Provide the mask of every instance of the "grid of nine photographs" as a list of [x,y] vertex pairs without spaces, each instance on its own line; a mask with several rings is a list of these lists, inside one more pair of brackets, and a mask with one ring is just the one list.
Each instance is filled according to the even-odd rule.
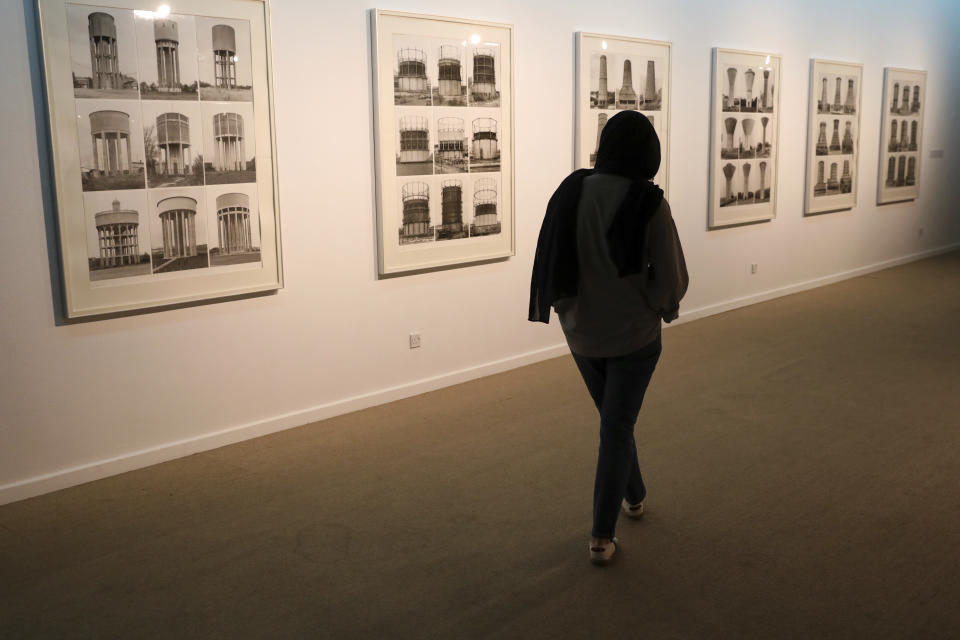
[[851,73],[831,73],[819,72],[816,77],[814,86],[817,90],[816,107],[813,121],[813,178],[812,195],[814,199],[854,193],[856,186],[859,127],[858,109],[859,103],[859,76]]
[[260,227],[256,179],[250,26],[248,21],[119,9],[67,3],[67,12],[90,281],[101,284],[128,282],[131,277],[166,277],[159,275],[187,270],[260,265]]
[[393,36],[393,86],[396,146],[395,162],[398,206],[403,215],[397,236],[400,246],[501,234],[502,222],[499,212],[501,184],[501,131],[500,53],[498,43],[458,41],[441,38],[398,34]]

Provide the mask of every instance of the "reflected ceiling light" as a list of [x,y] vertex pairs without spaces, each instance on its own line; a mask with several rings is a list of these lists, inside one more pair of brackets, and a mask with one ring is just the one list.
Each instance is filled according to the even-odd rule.
[[462,42],[462,46],[466,47],[467,42],[468,41],[464,40]]
[[770,62],[770,55],[766,56],[765,64],[769,64]]
[[604,50],[606,50],[608,45],[606,44],[608,43],[604,40],[602,41],[601,42],[601,48]]
[[170,12],[170,9],[169,5],[163,4],[158,7],[156,11],[157,17],[163,18],[168,16]]
[[481,36],[478,34],[474,34],[470,36],[470,42],[474,44],[478,44],[481,40]]

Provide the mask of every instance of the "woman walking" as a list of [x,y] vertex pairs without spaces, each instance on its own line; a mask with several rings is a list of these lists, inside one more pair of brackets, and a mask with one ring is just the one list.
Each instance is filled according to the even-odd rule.
[[600,441],[594,488],[592,538],[589,546],[591,562],[608,564],[616,549],[615,525],[621,508],[631,517],[641,517],[646,492],[639,466],[633,431],[646,390],[661,353],[661,320],[668,323],[677,318],[679,303],[687,289],[688,277],[677,231],[662,190],[652,182],[661,162],[659,138],[649,120],[637,111],[622,111],[609,120],[601,133],[595,168],[575,171],[562,182],[550,199],[541,229],[532,274],[529,320],[548,323],[551,306],[557,311],[568,345],[601,418]]

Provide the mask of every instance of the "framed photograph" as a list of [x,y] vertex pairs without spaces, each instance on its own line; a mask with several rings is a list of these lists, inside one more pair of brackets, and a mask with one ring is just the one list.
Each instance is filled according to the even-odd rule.
[[43,54],[66,316],[77,318],[278,289],[283,286],[270,51],[268,0],[170,0],[160,9],[142,0],[38,0]]
[[513,26],[506,24],[372,9],[375,111],[378,269],[380,276],[513,256],[514,248]]
[[853,208],[857,202],[862,74],[862,64],[813,59],[811,63],[811,74],[806,172],[805,215],[809,215]]
[[651,121],[660,139],[662,158],[660,169],[654,180],[669,196],[669,163],[671,43],[619,36],[577,32],[576,115],[576,168],[589,168],[594,166],[600,135],[607,120],[621,110],[639,110]]
[[911,70],[888,67],[884,69],[884,85],[880,144],[877,204],[883,204],[913,200],[919,197],[920,166],[922,153],[923,113],[925,102],[926,71]]
[[715,48],[713,52],[709,228],[716,228],[771,220],[775,217],[779,136],[779,85],[781,81],[781,56],[773,54]]

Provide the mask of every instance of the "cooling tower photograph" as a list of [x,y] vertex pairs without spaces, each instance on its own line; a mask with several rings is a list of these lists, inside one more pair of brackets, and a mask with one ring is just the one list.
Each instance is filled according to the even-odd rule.
[[500,107],[500,99],[499,44],[495,42],[483,42],[475,46],[467,46],[468,84],[469,105],[473,106],[488,107]]
[[439,53],[439,40],[435,38],[400,35],[394,35],[393,40],[393,67],[394,104],[412,106],[432,106],[431,88],[438,72],[436,57]]
[[849,115],[856,114],[859,101],[859,89],[857,76],[842,74],[819,73],[816,81],[817,93],[817,113],[828,114],[838,114]]
[[250,25],[247,20],[218,18],[196,17],[196,24],[198,58],[200,99],[211,101],[253,101],[252,83],[252,63]]
[[201,108],[199,103],[150,101],[142,103],[142,114],[144,119],[143,136],[145,165],[148,188],[203,185],[204,181],[203,168],[203,148],[201,131],[202,125]]
[[463,173],[468,172],[469,154],[469,145],[466,126],[468,112],[455,108],[441,108],[433,110],[436,116],[432,138],[434,161],[434,172],[438,174]]
[[256,148],[253,104],[244,102],[224,103],[201,102],[204,173],[205,184],[226,184],[247,183],[256,182]]
[[137,35],[139,84],[141,97],[146,100],[175,100],[198,101],[198,56],[195,17],[171,14],[163,18],[147,17],[143,14],[135,14],[135,26]]
[[432,133],[432,109],[411,107],[397,110],[397,133],[396,174],[400,176],[421,175],[431,175],[434,171],[434,161]]
[[252,184],[209,186],[205,188],[205,203],[204,212],[206,228],[209,232],[208,249],[210,267],[225,267],[233,265],[248,265],[261,262],[260,241],[260,226],[257,185]]
[[133,11],[67,4],[67,24],[71,61],[72,80],[75,98],[138,99],[137,47]]
[[143,128],[139,119],[140,107],[139,103],[123,100],[83,100],[76,103],[78,145],[80,156],[82,187],[84,191],[145,189],[143,138]]
[[435,45],[437,70],[435,78],[432,84],[432,102],[434,106],[467,106],[467,72],[465,67],[466,45],[464,41],[438,40],[439,44]]
[[152,190],[148,191],[147,203],[150,226],[151,252],[153,273],[164,273],[208,267],[206,217],[204,213],[207,204],[203,187]]
[[86,223],[87,250],[89,273],[91,282],[151,274],[149,225],[146,218],[147,205],[146,191],[141,190],[128,190],[120,192],[101,191],[84,193],[84,212]]

